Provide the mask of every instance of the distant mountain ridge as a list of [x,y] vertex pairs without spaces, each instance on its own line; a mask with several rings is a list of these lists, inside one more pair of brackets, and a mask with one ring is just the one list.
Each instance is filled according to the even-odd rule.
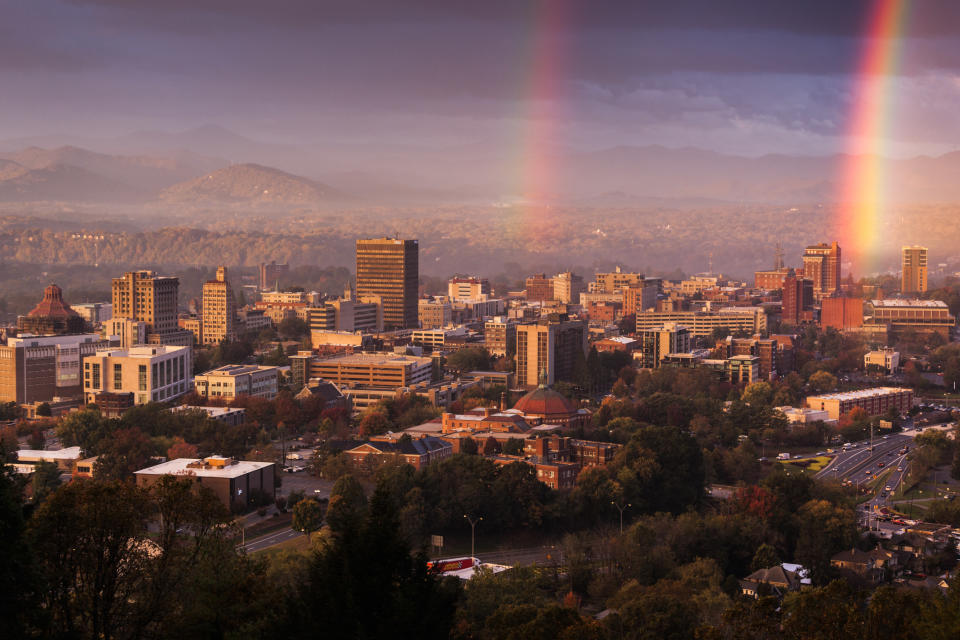
[[[70,165],[94,174],[94,182],[105,179],[111,198],[140,198],[172,203],[186,203],[192,195],[208,202],[296,204],[334,199],[337,194],[328,184],[342,187],[359,201],[388,204],[475,203],[524,200],[516,187],[525,181],[518,173],[514,146],[505,140],[492,140],[442,148],[395,145],[320,143],[287,144],[259,141],[213,124],[179,132],[141,131],[110,139],[88,139],[65,136],[47,136],[0,141],[0,148],[27,148],[0,154],[0,159],[11,160],[30,170]],[[542,197],[550,204],[576,203],[585,206],[694,206],[698,203],[732,203],[798,206],[837,203],[844,195],[843,182],[848,155],[801,156],[778,153],[757,157],[739,156],[701,149],[622,145],[588,152],[559,146],[542,152],[553,171],[552,190]],[[887,185],[890,202],[919,204],[960,202],[960,151],[937,156],[888,160]],[[89,198],[96,190],[84,185],[70,186],[71,175],[65,170],[27,178],[18,167],[0,163],[0,199],[44,199],[52,193],[69,198],[72,192]],[[271,193],[255,192],[256,178],[233,171],[217,188],[180,184],[229,166],[256,166],[280,173],[260,179],[277,182]],[[70,143],[52,150],[28,148],[39,143]]]
[[208,174],[166,188],[158,195],[161,201],[169,203],[222,203],[307,205],[344,197],[341,193],[326,185],[273,168],[251,163],[227,166]]

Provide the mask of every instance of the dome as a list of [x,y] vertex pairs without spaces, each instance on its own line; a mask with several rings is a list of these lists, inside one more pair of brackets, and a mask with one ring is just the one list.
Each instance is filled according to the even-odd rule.
[[577,413],[577,408],[563,395],[545,386],[541,386],[525,395],[518,400],[513,408],[525,414],[543,416],[571,416]]

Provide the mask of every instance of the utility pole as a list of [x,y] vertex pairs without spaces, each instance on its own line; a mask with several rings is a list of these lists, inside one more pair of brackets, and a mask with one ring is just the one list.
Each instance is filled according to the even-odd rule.
[[623,530],[623,512],[632,505],[629,502],[622,506],[616,502],[612,501],[611,504],[615,506],[618,510],[620,515],[620,533],[622,536]]
[[471,561],[472,563],[475,556],[475,525],[484,519],[481,517],[474,519],[469,516],[465,514],[463,517],[468,521],[471,527]]

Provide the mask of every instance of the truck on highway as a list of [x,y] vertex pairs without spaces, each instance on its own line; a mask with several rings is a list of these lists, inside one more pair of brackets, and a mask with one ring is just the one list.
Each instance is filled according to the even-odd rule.
[[790,455],[789,453],[779,453],[777,457],[778,460],[789,460],[791,456]]

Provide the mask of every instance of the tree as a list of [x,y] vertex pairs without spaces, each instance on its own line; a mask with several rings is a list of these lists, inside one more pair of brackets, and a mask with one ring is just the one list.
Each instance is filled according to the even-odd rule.
[[371,500],[369,511],[361,518],[350,522],[343,535],[334,536],[313,555],[304,580],[288,602],[287,615],[276,635],[295,639],[315,637],[317,629],[323,627],[324,637],[335,639],[372,638],[402,636],[429,639],[448,638],[459,588],[457,581],[441,581],[428,571],[423,554],[412,555],[402,535],[394,502],[386,488],[378,485]]
[[760,381],[748,385],[744,390],[741,400],[747,404],[760,406],[769,405],[771,402],[773,391],[769,382],[764,381]]
[[336,533],[347,533],[356,527],[366,514],[367,501],[363,488],[357,480],[352,475],[344,475],[337,479],[332,489],[327,512],[327,521],[332,531]]
[[103,446],[101,452],[95,464],[95,474],[105,479],[126,480],[130,479],[134,472],[147,466],[149,459],[155,453],[153,444],[138,428],[117,429]]
[[829,372],[820,370],[811,374],[808,380],[808,384],[812,392],[817,393],[822,393],[830,391],[836,388],[838,384],[837,378]]
[[48,402],[43,402],[37,406],[36,411],[36,416],[48,417],[52,417],[52,411],[50,406]]
[[33,558],[24,535],[25,524],[20,499],[22,487],[6,467],[0,467],[0,532],[0,547],[3,551],[0,555],[0,585],[5,585],[0,591],[0,620],[4,620],[5,632],[11,638],[26,637],[25,628],[27,622],[26,617],[33,615],[36,610],[34,598],[39,598],[33,567]]
[[31,449],[38,450],[42,450],[45,445],[45,438],[42,429],[34,429],[31,433],[29,440],[29,445]]
[[457,350],[446,358],[445,366],[449,369],[462,373],[471,371],[486,370],[490,370],[490,355],[485,348],[479,347],[470,347]]
[[320,504],[316,501],[312,499],[306,499],[298,502],[293,508],[292,521],[292,528],[309,534],[320,529],[323,521],[323,510]]
[[110,436],[110,429],[106,421],[102,418],[97,410],[87,409],[69,414],[60,421],[56,428],[56,432],[64,446],[80,446],[85,455],[97,455],[100,451],[100,442]]
[[42,502],[62,484],[60,476],[61,474],[59,467],[54,463],[44,461],[37,464],[31,478],[31,485],[34,502],[38,504]]
[[183,458],[196,458],[198,454],[198,449],[195,445],[185,442],[181,437],[176,437],[173,444],[167,449],[167,457],[172,460]]

